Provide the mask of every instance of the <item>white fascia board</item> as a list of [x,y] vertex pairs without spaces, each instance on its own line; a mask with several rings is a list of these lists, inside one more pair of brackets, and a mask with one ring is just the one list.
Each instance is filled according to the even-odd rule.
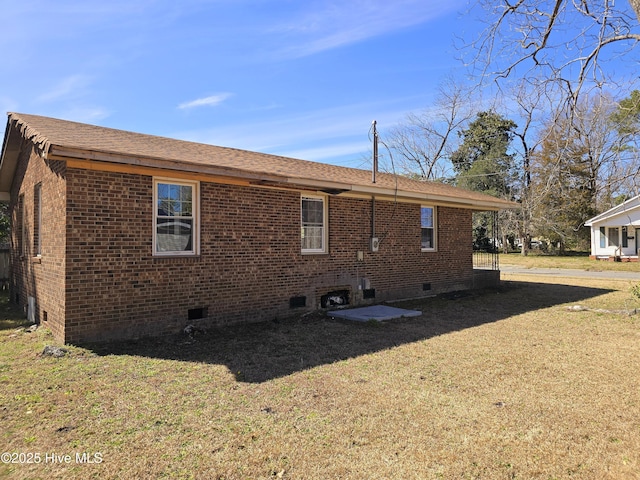
[[585,226],[590,226],[597,223],[610,219],[618,215],[622,215],[639,208],[640,206],[640,196],[636,196],[629,199],[619,205],[617,205],[606,211],[590,219],[585,222]]

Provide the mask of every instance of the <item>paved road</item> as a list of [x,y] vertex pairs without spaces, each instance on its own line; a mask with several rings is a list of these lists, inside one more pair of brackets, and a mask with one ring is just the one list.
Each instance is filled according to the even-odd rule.
[[539,275],[565,277],[592,278],[631,280],[640,280],[640,263],[638,272],[618,271],[589,271],[574,269],[546,268],[527,268],[510,265],[500,265],[501,277],[507,279],[509,274],[526,275]]

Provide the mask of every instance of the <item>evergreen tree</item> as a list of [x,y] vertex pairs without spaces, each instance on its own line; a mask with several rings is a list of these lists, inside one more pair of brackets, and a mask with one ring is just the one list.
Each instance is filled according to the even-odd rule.
[[[508,153],[517,125],[512,121],[492,111],[478,113],[475,120],[469,124],[468,128],[458,133],[463,140],[457,150],[452,153],[451,161],[456,174],[456,185],[470,190],[479,191],[497,197],[511,199],[514,181],[513,170],[514,159],[512,154]],[[498,246],[498,240],[500,236],[503,247],[507,247],[507,240],[506,229],[502,228],[501,236],[494,228],[493,213],[483,212],[475,212],[473,218],[473,243],[475,249],[486,250],[495,250]]]
[[615,112],[611,115],[611,119],[621,137],[637,137],[640,133],[640,91],[634,89],[630,94],[630,96],[622,100],[618,103],[618,107]]
[[451,160],[457,175],[457,186],[489,194],[497,197],[510,198],[513,184],[513,155],[508,152],[517,125],[512,121],[492,111],[478,113],[476,119],[470,123],[468,128],[458,133],[462,138],[462,142],[458,149],[452,153]]

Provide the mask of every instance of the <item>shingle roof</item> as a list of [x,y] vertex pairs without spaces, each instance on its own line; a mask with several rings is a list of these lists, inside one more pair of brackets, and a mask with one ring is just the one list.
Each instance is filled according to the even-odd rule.
[[401,176],[385,173],[377,173],[375,185],[372,180],[370,171],[344,167],[225,147],[216,146],[108,128],[29,114],[10,113],[7,129],[13,126],[21,131],[23,136],[31,139],[46,154],[73,150],[106,154],[115,162],[131,163],[131,157],[145,159],[150,162],[171,162],[175,169],[222,168],[228,175],[243,177],[259,174],[285,179],[291,184],[310,185],[315,181],[324,181],[341,186],[350,191],[395,191],[400,196],[444,198],[456,203],[474,207],[492,209],[518,207],[515,203],[440,183],[414,180]]

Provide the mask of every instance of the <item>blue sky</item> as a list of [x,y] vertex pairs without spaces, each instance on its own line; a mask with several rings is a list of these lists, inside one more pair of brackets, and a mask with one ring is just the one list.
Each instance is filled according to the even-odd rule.
[[438,86],[447,76],[465,73],[454,46],[454,35],[470,34],[482,26],[469,17],[461,17],[468,1],[392,0],[179,0],[99,0],[0,0],[3,27],[0,31],[0,48],[4,55],[0,68],[0,110],[50,116],[139,132],[369,169],[370,146],[367,133],[374,118],[382,131],[402,120],[406,113],[423,109],[432,103]]

